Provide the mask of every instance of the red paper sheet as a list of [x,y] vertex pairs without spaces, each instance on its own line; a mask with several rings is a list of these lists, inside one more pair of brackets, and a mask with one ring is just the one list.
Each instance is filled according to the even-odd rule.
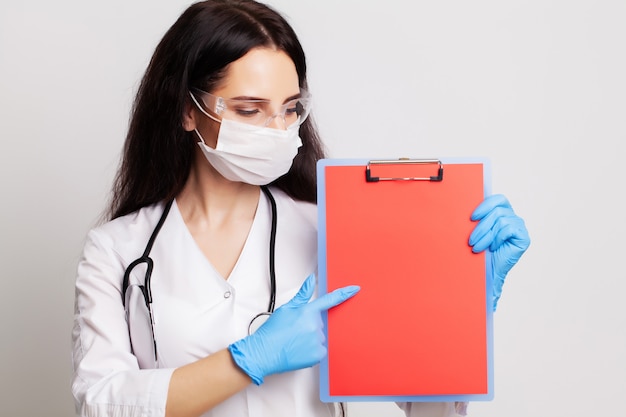
[[[355,297],[328,312],[328,381],[330,396],[390,396],[484,394],[488,391],[488,359],[486,307],[485,254],[473,254],[467,241],[475,225],[469,215],[484,198],[483,164],[445,164],[443,181],[384,181],[369,183],[365,181],[364,166],[325,166],[326,252],[326,279],[328,291],[347,285],[358,284],[362,289]],[[372,176],[407,176],[407,169],[413,176],[433,175],[433,166],[372,166]]]

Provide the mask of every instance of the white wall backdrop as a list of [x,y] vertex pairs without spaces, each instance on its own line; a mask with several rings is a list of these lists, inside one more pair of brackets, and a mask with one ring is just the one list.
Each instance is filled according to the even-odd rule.
[[[577,417],[625,415],[626,391],[626,274],[623,267],[626,230],[624,151],[626,135],[626,4],[623,0],[405,1],[313,1],[271,0],[296,29],[308,54],[311,88],[316,102],[315,115],[333,157],[389,157],[486,156],[492,160],[493,192],[506,194],[529,228],[533,242],[527,254],[509,276],[495,319],[495,400],[470,405],[470,417]],[[132,96],[157,41],[190,2],[182,0],[113,0],[98,3],[75,0],[5,0],[0,3],[0,267],[0,416],[72,416],[70,345],[75,269],[85,235],[103,210],[124,138]],[[400,414],[388,404],[350,404],[351,417],[392,416]]]

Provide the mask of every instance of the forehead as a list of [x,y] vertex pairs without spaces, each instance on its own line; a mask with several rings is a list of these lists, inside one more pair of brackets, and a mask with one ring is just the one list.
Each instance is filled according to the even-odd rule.
[[227,66],[226,76],[213,94],[227,98],[245,96],[280,101],[299,93],[298,75],[293,61],[284,51],[268,48],[254,48],[237,60]]

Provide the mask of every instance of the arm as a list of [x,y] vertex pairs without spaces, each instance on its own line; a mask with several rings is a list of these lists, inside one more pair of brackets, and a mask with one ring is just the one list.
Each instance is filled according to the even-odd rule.
[[91,231],[88,236],[82,257],[79,263],[76,290],[73,342],[74,374],[72,388],[78,413],[82,416],[197,416],[218,404],[250,384],[250,378],[234,364],[229,352],[225,349],[188,365],[175,369],[140,369],[136,359],[131,350],[124,308],[121,299],[121,278],[123,274],[125,261],[112,249],[113,243],[106,234]]
[[[212,407],[249,384],[251,379],[257,385],[262,384],[264,377],[272,374],[286,372],[315,365],[327,354],[320,313],[342,302],[356,294],[358,287],[344,287],[310,302],[315,288],[315,278],[312,274],[305,281],[297,294],[287,303],[276,310],[270,317],[255,333],[232,344],[227,349],[195,363],[175,370],[171,381],[167,407],[167,416],[195,416]],[[207,392],[211,392],[210,398],[206,397]]]
[[250,377],[235,364],[228,350],[224,349],[194,363],[178,368],[173,372],[169,386],[166,408],[166,417],[175,416],[180,417],[197,416],[210,409],[249,385],[251,381]]
[[121,299],[121,284],[124,268],[124,261],[113,249],[113,244],[106,234],[95,231],[90,231],[78,267],[75,289],[75,304],[74,325],[72,334],[73,346],[73,371],[72,388],[77,412],[81,416],[140,416],[145,411],[148,416],[164,415],[169,382],[173,369],[158,369],[140,370],[136,358],[131,352],[130,344],[124,309]]
[[[309,277],[297,295],[288,303],[280,307],[256,333],[232,344],[230,350],[224,349],[204,358],[176,369],[140,369],[131,351],[120,288],[125,262],[111,248],[113,243],[106,236],[91,232],[79,265],[76,286],[76,311],[73,335],[74,345],[74,375],[72,387],[78,412],[86,416],[198,416],[249,385],[252,380],[259,385],[267,375],[303,368],[316,364],[325,353],[320,312],[343,301],[354,294],[355,290],[338,290],[309,303],[315,287],[315,277]],[[233,361],[233,352],[237,352],[237,362]]]

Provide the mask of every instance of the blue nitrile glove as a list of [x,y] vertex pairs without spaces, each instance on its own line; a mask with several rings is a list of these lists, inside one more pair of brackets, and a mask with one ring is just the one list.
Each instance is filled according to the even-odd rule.
[[530,238],[523,219],[515,214],[507,198],[502,195],[493,195],[484,199],[482,203],[475,209],[471,216],[471,220],[479,221],[470,236],[469,243],[472,247],[473,252],[480,252],[488,248],[492,252],[493,282],[493,310],[496,310],[497,303],[501,295],[505,277],[510,270],[518,261],[530,244]]
[[264,377],[271,374],[295,370],[316,365],[326,354],[325,340],[321,312],[326,310],[343,302],[358,292],[360,288],[356,286],[349,286],[338,289],[319,298],[309,303],[315,289],[315,275],[310,275],[305,281],[297,294],[289,302],[278,308],[256,332],[232,344],[228,348],[235,362],[252,380],[255,384],[260,385]]

